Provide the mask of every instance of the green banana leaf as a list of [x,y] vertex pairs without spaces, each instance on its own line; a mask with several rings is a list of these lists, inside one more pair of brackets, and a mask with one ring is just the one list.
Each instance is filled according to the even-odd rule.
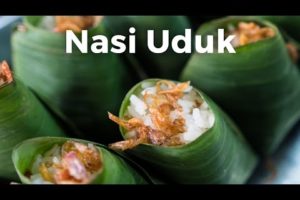
[[[182,184],[199,183],[215,183],[219,184],[224,183],[244,183],[251,174],[257,163],[257,158],[245,140],[236,126],[226,114],[207,96],[203,93],[195,89],[200,96],[205,100],[215,115],[215,123],[212,128],[194,141],[188,144],[181,146],[169,147],[157,146],[149,144],[141,144],[127,152],[142,161],[148,164],[152,170],[155,170],[160,176],[169,181]],[[130,102],[129,98],[133,94],[139,95],[143,89],[141,85],[145,83],[154,85],[159,79],[148,79],[139,83],[128,92],[123,102],[120,110],[119,117],[123,119]],[[123,136],[126,134],[126,130],[120,126],[120,130]]]
[[[155,34],[155,45],[162,45],[162,30],[169,30],[170,36],[170,40],[175,36],[180,34],[184,34],[186,28],[192,28],[188,20],[185,16],[106,16],[105,22],[110,29],[113,34],[119,34],[127,36],[129,35],[129,28],[133,26],[136,30],[135,34],[136,38],[136,54],[127,54],[128,59],[130,60],[132,65],[136,68],[145,72],[147,76],[154,77],[177,79],[179,75],[181,70],[189,57],[189,54],[178,54],[174,52],[171,48],[171,44],[170,43],[169,48],[165,53],[157,54],[153,53],[148,49],[147,42],[147,30],[154,30]],[[132,62],[133,59],[136,62]]]
[[264,155],[271,154],[278,146],[299,118],[300,114],[300,77],[299,70],[292,62],[289,56],[282,37],[277,28],[269,22],[250,17],[230,17],[210,22],[200,27],[197,33],[204,37],[215,32],[219,28],[224,28],[231,24],[236,24],[242,21],[254,21],[262,25],[272,28],[275,32],[276,36],[236,48],[236,54],[231,54],[227,53],[221,54],[216,53],[210,54],[194,54],[189,61],[184,70],[181,76],[181,80],[191,80],[194,85],[202,90],[217,102],[235,121],[239,126],[249,141],[258,152]]
[[[76,47],[72,54],[65,54],[66,42],[65,34],[52,32],[38,26],[45,17],[37,16],[29,16],[24,18],[24,24],[25,28],[15,31],[12,37],[13,61],[16,73],[26,85],[33,89],[46,104],[54,110],[63,114],[73,122],[81,132],[84,137],[105,143],[117,139],[117,129],[114,129],[113,123],[107,119],[106,114],[109,109],[117,110],[126,91],[131,86],[131,78],[121,57],[116,54],[111,53],[103,54],[95,54],[91,52],[83,55]],[[96,27],[89,29],[89,41],[91,41],[91,36],[101,34],[109,36],[106,31],[102,23]]]
[[[122,158],[113,152],[107,149],[103,146],[92,142],[81,140],[75,139],[71,139],[71,140],[87,144],[87,143],[91,143],[95,144],[101,153],[102,156],[103,168],[102,172],[92,180],[90,184],[147,184],[146,180],[129,164]],[[38,138],[30,139],[23,142],[16,146],[13,151],[12,158],[15,168],[20,178],[22,183],[31,184],[31,180],[24,175],[31,167],[34,161],[38,155],[42,155],[49,150],[55,145],[61,145],[71,138],[49,137],[40,137]]]
[[12,149],[17,144],[26,139],[41,136],[63,136],[64,134],[60,127],[56,123],[52,117],[27,87],[25,87],[17,78],[13,82],[0,88],[0,159],[0,178],[11,180],[17,180],[17,175],[14,170],[11,158]]

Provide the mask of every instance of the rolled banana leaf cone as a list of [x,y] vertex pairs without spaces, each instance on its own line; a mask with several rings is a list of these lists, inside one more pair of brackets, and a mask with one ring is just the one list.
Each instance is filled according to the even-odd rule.
[[[55,159],[60,159],[58,154],[48,154],[54,146],[60,147],[68,141],[76,142],[77,144],[86,145],[86,147],[91,148],[90,145],[93,145],[99,153],[99,157],[98,160],[93,160],[89,162],[90,166],[98,167],[97,170],[91,178],[83,184],[147,184],[146,180],[134,168],[128,161],[107,149],[103,146],[89,141],[58,137],[40,137],[38,138],[30,139],[22,142],[14,148],[12,156],[13,163],[22,183],[27,184],[42,184],[46,183],[51,184],[51,183],[62,184],[62,182],[44,182],[37,178],[37,176],[44,177],[40,173],[40,171],[35,175],[32,170],[35,167],[32,165],[37,165],[40,170],[43,162],[36,162],[36,160],[42,157],[50,156]],[[90,154],[90,152],[86,151],[87,153],[83,152],[82,156],[88,161]],[[71,171],[72,167],[71,165],[63,165],[68,167],[67,170]],[[68,176],[64,183],[68,185],[75,182],[67,182]],[[77,147],[68,147],[73,150]],[[77,171],[73,169],[73,174]],[[59,164],[58,160],[55,164]],[[94,162],[100,162],[98,163],[92,163]],[[66,159],[64,161],[66,164]]]
[[[118,143],[111,144],[110,148],[117,150],[124,150],[128,153],[136,158],[141,162],[146,163],[144,166],[156,173],[167,182],[186,184],[192,184],[196,183],[211,184],[211,183],[222,184],[244,183],[251,174],[257,163],[257,158],[234,123],[211,99],[202,92],[195,89],[191,90],[206,103],[201,104],[206,105],[212,112],[214,116],[214,121],[211,127],[199,136],[188,143],[183,144],[167,145],[164,143],[155,143],[143,142],[131,147],[134,142],[130,141],[128,138],[133,132],[120,125],[120,130],[124,138],[128,139]],[[140,95],[145,88],[154,86],[160,81],[167,81],[158,79],[148,79],[139,83],[130,90],[123,101],[120,111],[119,116],[122,120],[127,119],[134,105],[134,95],[142,99]],[[158,136],[153,134],[159,132],[158,129],[152,129],[147,137],[151,138],[152,142],[159,141]],[[116,121],[116,117],[109,116],[112,120]],[[123,148],[125,144],[130,146],[130,148]],[[135,123],[137,119],[127,121]],[[135,104],[141,108],[141,103]],[[190,120],[186,117],[186,124]],[[160,119],[165,122],[167,118]],[[149,92],[154,89],[148,89]],[[152,107],[148,105],[149,110]],[[147,129],[150,127],[142,127]],[[166,123],[161,124],[166,126]],[[147,115],[143,117],[147,118]],[[155,117],[150,119],[156,119]]]
[[[62,113],[67,118],[75,124],[85,138],[89,138],[95,141],[100,141],[104,143],[110,141],[114,141],[116,135],[112,132],[117,132],[112,123],[107,119],[106,114],[107,110],[117,110],[120,104],[122,99],[131,83],[131,78],[122,59],[116,54],[111,53],[99,54],[95,54],[89,51],[88,53],[82,53],[74,46],[72,54],[66,54],[66,41],[65,33],[61,32],[54,32],[52,23],[54,23],[51,17],[33,16],[28,16],[24,18],[24,27],[20,26],[14,33],[12,38],[13,58],[16,73],[26,85],[33,89],[46,104],[58,113]],[[100,34],[106,35],[110,37],[107,33],[106,29],[100,21],[99,24],[89,29],[88,34],[89,34],[88,41],[90,42],[92,36]],[[80,32],[78,33],[79,40],[81,38]]]
[[119,34],[127,36],[129,35],[129,28],[133,26],[136,30],[134,34],[136,37],[136,53],[132,54],[127,54],[128,59],[133,67],[143,71],[148,77],[157,77],[164,78],[177,79],[184,65],[189,57],[189,54],[178,54],[173,51],[170,44],[168,49],[165,53],[161,53],[157,54],[152,52],[148,49],[147,42],[147,30],[155,30],[154,39],[156,47],[160,47],[162,44],[162,30],[169,30],[170,39],[177,35],[185,33],[185,29],[192,28],[188,20],[185,16],[107,16],[104,21],[108,24],[107,27],[111,30],[113,34]]
[[236,54],[225,53],[223,54],[214,53],[210,54],[194,54],[189,61],[181,76],[181,80],[189,80],[197,87],[202,90],[218,103],[237,123],[248,140],[258,152],[264,155],[271,154],[278,146],[293,126],[298,121],[300,114],[300,76],[299,71],[290,58],[281,34],[275,26],[269,22],[252,18],[242,17],[230,17],[210,22],[200,27],[197,33],[201,35],[205,38],[206,35],[215,33],[218,28],[225,28],[231,25],[236,25],[240,22],[254,22],[262,26],[268,27],[275,32],[274,36],[235,48]]
[[63,132],[52,117],[38,100],[27,87],[25,87],[21,81],[13,77],[6,62],[3,62],[0,66],[0,139],[0,178],[11,180],[17,180],[17,175],[13,167],[11,156],[12,150],[15,145],[26,139],[41,136],[64,136]]

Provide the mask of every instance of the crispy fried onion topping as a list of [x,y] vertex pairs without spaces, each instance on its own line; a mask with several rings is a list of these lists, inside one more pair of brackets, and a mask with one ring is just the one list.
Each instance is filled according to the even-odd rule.
[[13,79],[12,74],[8,64],[6,61],[3,61],[0,65],[0,87],[10,83],[14,80]]
[[84,184],[88,183],[93,175],[101,169],[102,165],[101,157],[99,152],[97,148],[93,145],[87,145],[80,143],[72,141],[67,141],[62,145],[61,150],[61,158],[56,161],[50,160],[51,161],[42,162],[39,166],[39,171],[44,180],[57,184]]
[[71,30],[75,32],[80,32],[83,30],[89,29],[97,24],[102,20],[103,16],[56,16],[55,18],[56,26],[54,29],[55,32],[64,32],[67,30]]
[[256,42],[261,40],[275,36],[275,32],[272,28],[268,27],[262,27],[257,24],[253,22],[248,22],[250,23],[244,22],[240,22],[233,32],[234,35],[236,35],[237,40],[235,40],[235,42],[234,46],[241,46]]
[[132,131],[136,132],[135,137],[127,139],[127,140],[114,143],[110,145],[110,148],[117,150],[122,150],[122,151],[133,148],[142,143],[154,144],[156,145],[171,146],[182,145],[183,143],[180,139],[179,134],[185,132],[185,119],[181,116],[172,121],[170,116],[171,112],[181,111],[182,107],[178,104],[177,100],[184,96],[184,91],[190,86],[190,82],[179,83],[177,84],[171,81],[161,80],[156,83],[156,93],[154,94],[144,93],[143,99],[146,104],[148,112],[150,113],[151,119],[155,127],[146,126],[142,120],[135,118],[131,118],[127,120],[119,118],[108,112],[110,119],[124,128],[128,131]]
[[298,62],[299,58],[298,48],[292,43],[287,43],[286,46],[287,49],[290,57],[293,62],[296,63]]

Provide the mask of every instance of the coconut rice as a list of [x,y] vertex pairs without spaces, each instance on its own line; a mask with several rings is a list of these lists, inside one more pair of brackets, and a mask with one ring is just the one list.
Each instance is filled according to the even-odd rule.
[[124,150],[134,147],[141,143],[147,143],[165,146],[175,146],[187,144],[195,140],[213,126],[215,119],[214,115],[208,105],[192,87],[189,82],[181,83],[175,83],[170,81],[162,80],[153,85],[153,84],[146,83],[142,84],[142,92],[139,94],[132,94],[129,99],[130,103],[125,114],[125,119],[120,119],[113,115],[109,114],[110,119],[114,121],[126,129],[127,133],[125,135],[126,140],[111,145],[110,147],[115,149]]
[[30,179],[32,184],[86,184],[90,182],[100,171],[102,166],[100,153],[98,149],[92,144],[84,144],[72,141],[68,141],[61,146],[56,145],[48,151],[43,155],[38,155],[35,159],[30,170],[27,174],[28,178]]

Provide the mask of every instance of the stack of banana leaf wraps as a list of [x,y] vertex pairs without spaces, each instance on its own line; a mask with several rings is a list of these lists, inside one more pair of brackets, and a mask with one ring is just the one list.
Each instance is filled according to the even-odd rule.
[[14,169],[11,157],[12,150],[14,146],[26,139],[41,136],[64,136],[63,132],[52,117],[48,112],[28,88],[18,79],[13,76],[6,62],[2,62],[0,65],[0,139],[0,179],[17,181],[17,174]]
[[66,54],[66,41],[65,30],[73,30],[81,41],[81,30],[88,30],[89,37],[87,41],[91,42],[91,37],[95,35],[104,35],[110,38],[103,23],[103,17],[89,16],[76,16],[72,17],[64,16],[51,17],[43,16],[28,16],[24,18],[24,25],[19,27],[13,34],[12,39],[13,57],[13,61],[15,72],[25,84],[31,88],[56,114],[67,121],[81,133],[79,136],[103,143],[114,141],[118,135],[112,123],[107,119],[106,114],[107,110],[117,110],[124,95],[132,83],[132,79],[123,60],[119,55],[111,53],[99,54],[95,54],[91,52],[85,53],[81,53],[79,49],[74,46],[72,54]]
[[154,44],[157,48],[162,46],[162,30],[169,30],[169,36],[168,43],[175,35],[182,35],[185,33],[185,29],[191,29],[191,24],[186,16],[106,16],[105,22],[109,30],[114,34],[119,34],[127,36],[129,35],[129,28],[134,27],[136,30],[134,34],[136,37],[136,53],[132,54],[127,54],[127,59],[131,64],[131,65],[139,74],[141,78],[150,77],[156,77],[172,79],[178,79],[180,73],[187,61],[190,55],[188,54],[177,54],[172,50],[170,45],[166,52],[157,54],[150,51],[147,46],[148,42],[147,34],[148,30],[154,30]]
[[204,36],[211,34],[215,34],[219,28],[224,28],[228,34],[235,34],[237,40],[233,41],[236,53],[232,54],[228,53],[220,54],[216,53],[206,54],[193,54],[181,75],[181,80],[189,80],[197,87],[202,90],[218,103],[235,121],[239,126],[246,137],[256,151],[264,155],[271,154],[277,147],[293,126],[299,120],[300,112],[300,75],[298,69],[290,55],[282,36],[275,25],[265,20],[249,17],[228,17],[209,22],[203,25],[198,29],[197,34]]
[[137,165],[126,158],[107,149],[105,146],[88,141],[70,138],[54,137],[39,137],[37,138],[29,139],[16,146],[13,151],[12,159],[19,176],[22,183],[27,184],[145,184],[150,183],[146,173]]
[[159,79],[146,79],[133,87],[127,94],[120,108],[119,117],[109,113],[109,118],[113,121],[120,125],[120,130],[125,140],[111,144],[109,147],[117,151],[124,151],[135,158],[142,163],[144,167],[166,182],[183,184],[198,183],[215,183],[219,184],[236,183],[245,183],[255,167],[257,162],[257,158],[237,127],[229,117],[206,95],[192,86],[187,82],[182,83],[174,81]]

